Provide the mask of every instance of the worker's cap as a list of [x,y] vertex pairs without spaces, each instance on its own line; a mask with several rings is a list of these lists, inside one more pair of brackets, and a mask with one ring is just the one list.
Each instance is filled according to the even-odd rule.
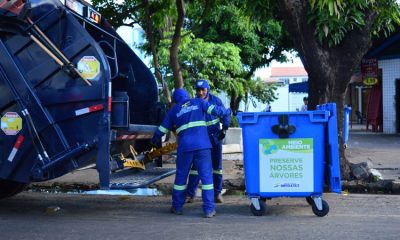
[[210,87],[207,80],[203,79],[200,79],[196,81],[195,86],[196,89],[203,88],[203,89],[207,89],[207,98],[208,96],[210,91]]
[[187,92],[187,91],[182,88],[178,88],[180,89],[176,89],[173,94],[173,100],[175,103],[179,103],[184,101],[190,98],[188,93]]

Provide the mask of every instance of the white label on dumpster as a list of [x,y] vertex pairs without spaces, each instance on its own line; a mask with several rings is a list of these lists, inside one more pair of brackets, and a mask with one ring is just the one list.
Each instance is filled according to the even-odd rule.
[[259,145],[260,167],[259,171],[260,179],[260,192],[314,192],[314,174],[313,163],[314,159],[313,154],[313,138],[292,138],[290,139],[259,139]]

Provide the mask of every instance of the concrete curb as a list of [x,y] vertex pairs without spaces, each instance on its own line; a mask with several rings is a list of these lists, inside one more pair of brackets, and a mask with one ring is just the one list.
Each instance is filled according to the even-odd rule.
[[345,191],[353,193],[365,193],[386,194],[400,194],[400,181],[390,180],[380,180],[376,182],[366,182],[358,180],[353,180],[355,181],[342,181],[342,190]]
[[226,133],[226,136],[223,142],[222,151],[224,154],[229,153],[239,153],[243,152],[243,146],[242,133],[242,129],[240,128],[229,128]]
[[[369,183],[358,180],[351,181],[342,181],[342,188],[343,192],[366,194],[400,194],[400,181],[388,180],[380,180],[376,182]],[[76,192],[83,191],[94,190],[98,189],[98,184],[86,183],[73,183],[53,182],[52,184],[48,184],[34,183],[29,185],[27,189],[32,191],[51,192]],[[228,196],[230,192],[242,191],[245,192],[245,181],[244,177],[241,177],[233,179],[224,179],[224,189],[226,189]],[[173,183],[157,182],[150,185],[149,188],[156,188],[165,194],[172,194]],[[328,190],[323,192],[329,192]]]

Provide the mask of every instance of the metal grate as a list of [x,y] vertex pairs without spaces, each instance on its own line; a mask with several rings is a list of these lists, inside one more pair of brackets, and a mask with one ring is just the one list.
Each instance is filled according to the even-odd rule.
[[156,168],[145,169],[147,170],[130,169],[126,169],[115,173],[111,175],[110,184],[110,189],[132,189],[144,187],[155,182],[176,173],[176,168],[162,168],[154,167]]

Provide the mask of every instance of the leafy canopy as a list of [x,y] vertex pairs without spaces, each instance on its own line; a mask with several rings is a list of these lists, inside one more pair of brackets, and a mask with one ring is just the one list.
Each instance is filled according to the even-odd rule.
[[316,34],[320,43],[327,43],[329,47],[337,46],[342,41],[346,34],[355,29],[361,29],[367,25],[365,20],[369,12],[374,12],[376,18],[373,24],[371,34],[376,35],[382,33],[386,36],[395,29],[395,25],[400,23],[399,7],[397,1],[393,0],[374,0],[370,1],[360,0],[354,0],[350,1],[342,0],[311,0],[310,5],[309,22],[314,22],[316,26]]

